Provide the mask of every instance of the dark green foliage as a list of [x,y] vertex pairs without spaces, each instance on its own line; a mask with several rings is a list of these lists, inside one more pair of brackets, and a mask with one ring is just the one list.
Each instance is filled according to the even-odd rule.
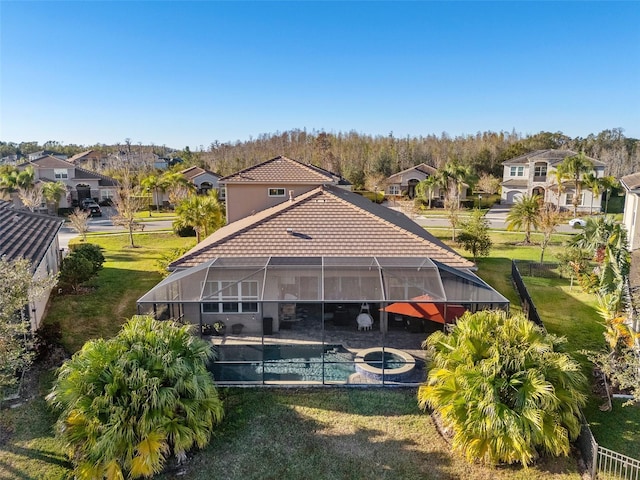
[[62,284],[70,286],[75,292],[78,292],[80,285],[90,279],[94,274],[94,266],[91,261],[81,255],[72,253],[63,260],[59,276],[59,280]]
[[97,273],[103,266],[105,258],[102,252],[102,248],[98,245],[87,243],[82,243],[70,246],[73,255],[81,255],[92,263],[93,267],[93,274]]
[[457,243],[466,250],[471,253],[475,262],[478,256],[484,257],[489,255],[492,244],[488,231],[489,225],[484,213],[479,209],[474,209],[471,214],[470,218],[461,224],[461,230],[456,239]]

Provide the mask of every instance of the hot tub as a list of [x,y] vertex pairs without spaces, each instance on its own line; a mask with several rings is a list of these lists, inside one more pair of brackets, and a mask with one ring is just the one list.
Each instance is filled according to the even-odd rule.
[[377,380],[392,381],[401,381],[410,376],[415,368],[415,360],[413,356],[400,350],[389,348],[376,347],[363,350],[358,353],[355,358],[355,363],[356,371],[366,377]]

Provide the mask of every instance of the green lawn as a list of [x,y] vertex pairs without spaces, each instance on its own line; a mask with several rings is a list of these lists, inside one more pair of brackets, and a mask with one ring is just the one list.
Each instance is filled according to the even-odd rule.
[[113,336],[124,322],[136,313],[136,302],[139,297],[158,283],[162,278],[157,262],[161,255],[175,248],[194,244],[194,238],[184,238],[171,234],[135,234],[136,248],[130,248],[127,234],[89,236],[87,242],[96,244],[103,247],[106,260],[103,269],[99,272],[98,277],[90,282],[91,292],[81,295],[54,296],[45,323],[59,323],[63,333],[62,343],[67,351],[73,352],[79,349],[85,341],[92,338]]

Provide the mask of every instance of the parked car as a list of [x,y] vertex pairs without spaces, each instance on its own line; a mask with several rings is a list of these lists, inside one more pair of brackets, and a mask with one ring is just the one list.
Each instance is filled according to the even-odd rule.
[[102,212],[100,207],[94,200],[90,199],[84,199],[81,204],[82,210],[89,212],[91,217],[102,217]]
[[573,218],[568,222],[571,227],[585,227],[587,222],[586,221],[585,219],[579,218]]

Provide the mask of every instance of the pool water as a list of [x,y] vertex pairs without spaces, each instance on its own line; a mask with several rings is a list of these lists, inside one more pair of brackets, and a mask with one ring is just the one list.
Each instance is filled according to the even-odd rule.
[[314,382],[345,383],[356,370],[354,363],[354,355],[340,345],[327,345],[310,344],[306,345],[238,345],[218,346],[218,357],[211,368],[217,382],[246,382],[250,383],[276,381]]

